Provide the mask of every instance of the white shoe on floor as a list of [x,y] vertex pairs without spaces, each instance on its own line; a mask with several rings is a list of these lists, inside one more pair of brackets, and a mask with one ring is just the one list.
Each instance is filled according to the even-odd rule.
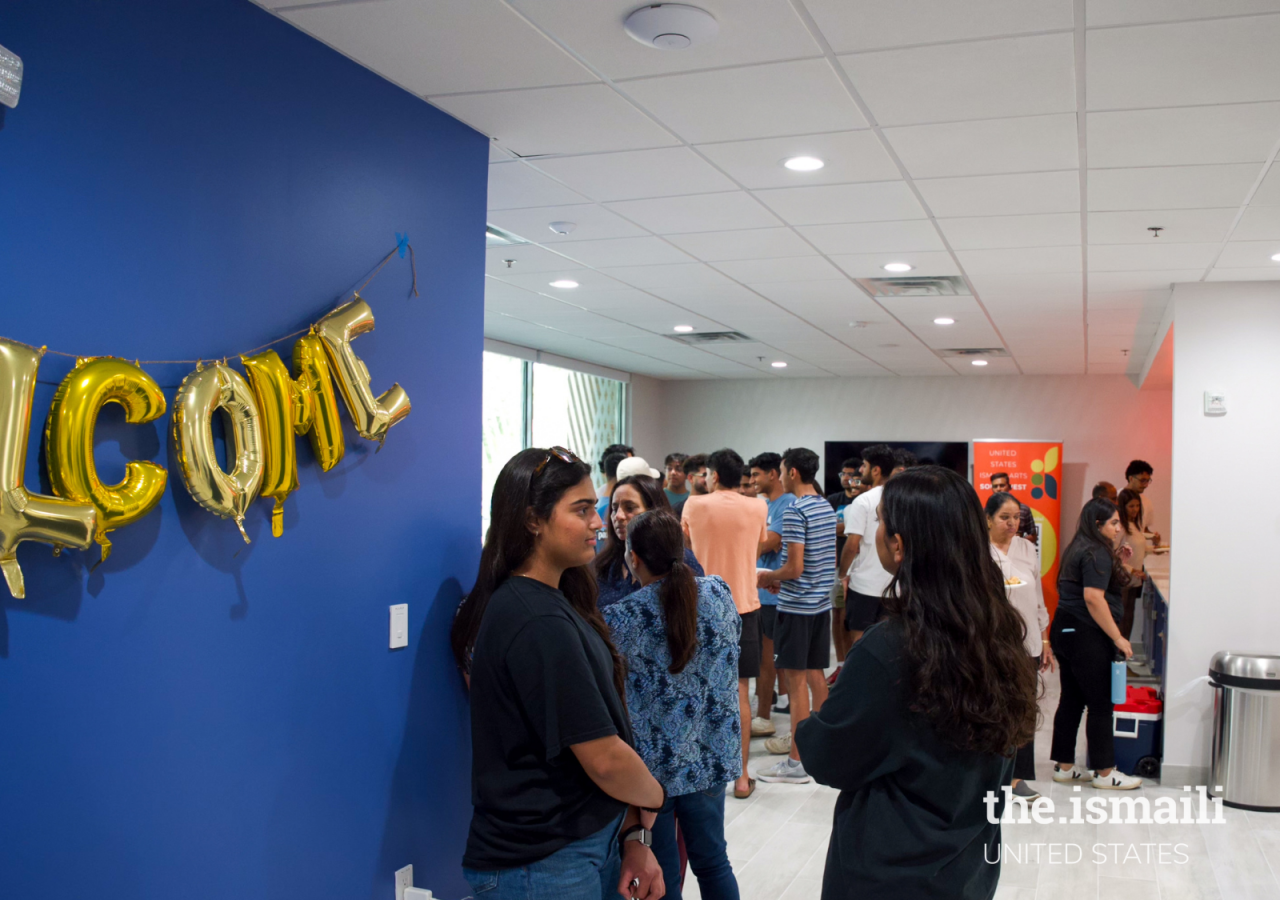
[[754,717],[751,721],[751,735],[754,737],[776,735],[776,728],[774,724],[771,720],[760,717]]
[[1061,770],[1055,763],[1052,775],[1053,782],[1071,784],[1082,784],[1094,778],[1093,770],[1081,767],[1073,766]]
[[776,755],[789,755],[791,748],[791,734],[789,733],[781,736],[769,738],[764,741],[765,749],[770,753]]
[[1122,773],[1118,768],[1113,768],[1109,774],[1105,775],[1095,774],[1091,782],[1092,786],[1097,789],[1112,790],[1131,790],[1141,787],[1143,779]]
[[793,783],[800,784],[809,783],[812,779],[805,771],[802,763],[788,758],[780,761],[771,767],[758,771],[756,776],[758,780],[768,783]]

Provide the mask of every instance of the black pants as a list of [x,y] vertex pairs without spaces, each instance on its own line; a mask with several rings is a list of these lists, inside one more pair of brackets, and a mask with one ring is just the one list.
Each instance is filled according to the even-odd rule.
[[1110,665],[1116,652],[1115,644],[1091,619],[1086,622],[1060,610],[1055,616],[1050,632],[1051,647],[1059,663],[1061,679],[1061,696],[1054,719],[1051,758],[1058,763],[1073,762],[1081,714],[1087,709],[1086,733],[1090,766],[1096,770],[1114,767],[1113,714]]
[[[1034,743],[1034,733],[1032,737],[1025,745],[1018,748],[1015,755],[1014,768],[1012,778],[1030,781],[1036,779]],[[1038,674],[1042,656],[1029,657]]]
[[1142,594],[1142,585],[1139,583],[1123,589],[1122,595],[1123,611],[1120,626],[1120,632],[1122,637],[1129,639],[1134,624],[1135,612],[1135,607]]

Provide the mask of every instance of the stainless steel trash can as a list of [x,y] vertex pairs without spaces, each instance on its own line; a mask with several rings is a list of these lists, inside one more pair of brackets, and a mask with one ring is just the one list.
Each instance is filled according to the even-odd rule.
[[1211,684],[1215,690],[1214,725],[1211,752],[1210,793],[1218,797],[1217,786],[1222,788],[1220,795],[1226,805],[1253,810],[1280,811],[1280,655],[1238,653],[1221,651],[1212,658],[1209,673]]

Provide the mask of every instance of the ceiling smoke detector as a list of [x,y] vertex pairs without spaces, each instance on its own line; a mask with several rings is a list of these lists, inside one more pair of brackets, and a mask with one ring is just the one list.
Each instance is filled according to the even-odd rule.
[[714,17],[703,9],[683,4],[663,3],[642,7],[629,14],[624,23],[625,30],[632,38],[649,47],[662,50],[681,50],[710,41],[717,36],[719,27]]

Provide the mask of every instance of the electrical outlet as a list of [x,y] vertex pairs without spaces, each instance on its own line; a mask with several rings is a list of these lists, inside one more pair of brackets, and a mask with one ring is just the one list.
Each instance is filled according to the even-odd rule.
[[400,869],[395,872],[395,900],[405,900],[405,890],[413,887],[413,866],[409,865]]

